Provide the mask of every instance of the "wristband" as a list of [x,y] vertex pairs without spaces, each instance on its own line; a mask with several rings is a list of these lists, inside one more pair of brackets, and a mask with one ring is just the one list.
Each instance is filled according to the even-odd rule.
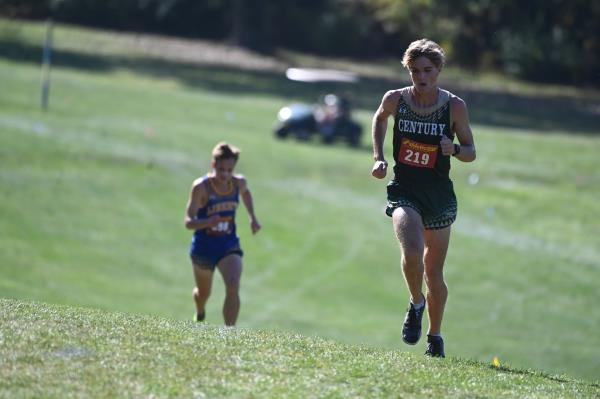
[[454,153],[451,155],[455,156],[459,154],[460,154],[461,148],[461,146],[460,145],[455,143],[454,146]]

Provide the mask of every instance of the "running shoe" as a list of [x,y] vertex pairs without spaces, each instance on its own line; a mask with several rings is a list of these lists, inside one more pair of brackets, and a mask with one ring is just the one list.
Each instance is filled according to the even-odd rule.
[[414,305],[410,302],[405,318],[402,331],[402,338],[404,342],[410,345],[415,345],[419,340],[421,336],[421,329],[422,319],[426,306],[426,302],[424,298],[423,306],[418,309],[415,309]]
[[197,322],[201,322],[205,320],[205,312],[201,312],[203,313],[196,313],[195,319]]
[[441,336],[435,336],[427,335],[427,349],[425,353],[426,356],[435,357],[445,358],[444,345],[443,340]]

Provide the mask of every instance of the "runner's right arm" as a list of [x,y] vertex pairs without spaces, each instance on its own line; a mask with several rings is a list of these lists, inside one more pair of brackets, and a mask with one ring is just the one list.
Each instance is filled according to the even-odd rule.
[[196,216],[199,209],[206,205],[207,199],[207,194],[204,185],[197,180],[192,185],[186,211],[185,220],[185,227],[189,230],[199,230],[216,226],[221,221],[221,217],[217,214],[213,215],[208,218],[202,219],[197,219]]
[[398,91],[392,91],[388,91],[383,97],[382,101],[373,118],[372,127],[373,155],[374,159],[374,163],[371,174],[378,179],[386,178],[388,162],[385,159],[383,146],[387,129],[388,119],[393,113],[394,107],[394,103],[397,103]]

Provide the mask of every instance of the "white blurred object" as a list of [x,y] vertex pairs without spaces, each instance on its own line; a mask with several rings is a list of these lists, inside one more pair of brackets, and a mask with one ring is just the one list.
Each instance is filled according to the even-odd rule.
[[312,114],[314,110],[311,106],[303,104],[297,103],[292,104],[281,108],[277,117],[280,122],[284,122],[288,120],[293,117],[297,119],[306,117]]
[[359,80],[357,75],[351,72],[328,69],[304,68],[288,68],[286,71],[286,77],[291,80],[305,82],[318,82],[323,81],[344,82],[353,83]]
[[468,183],[472,186],[474,186],[478,184],[480,179],[478,174],[476,173],[470,173],[468,177]]

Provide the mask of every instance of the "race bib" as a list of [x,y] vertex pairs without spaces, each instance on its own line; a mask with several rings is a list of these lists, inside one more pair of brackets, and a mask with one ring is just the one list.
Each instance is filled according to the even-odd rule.
[[410,166],[428,168],[433,168],[437,159],[438,149],[438,145],[420,143],[403,137],[398,155],[398,160],[402,163]]
[[232,218],[226,218],[226,220],[220,222],[216,225],[212,227],[207,229],[207,234],[213,236],[221,236],[231,234],[233,229],[233,222]]

